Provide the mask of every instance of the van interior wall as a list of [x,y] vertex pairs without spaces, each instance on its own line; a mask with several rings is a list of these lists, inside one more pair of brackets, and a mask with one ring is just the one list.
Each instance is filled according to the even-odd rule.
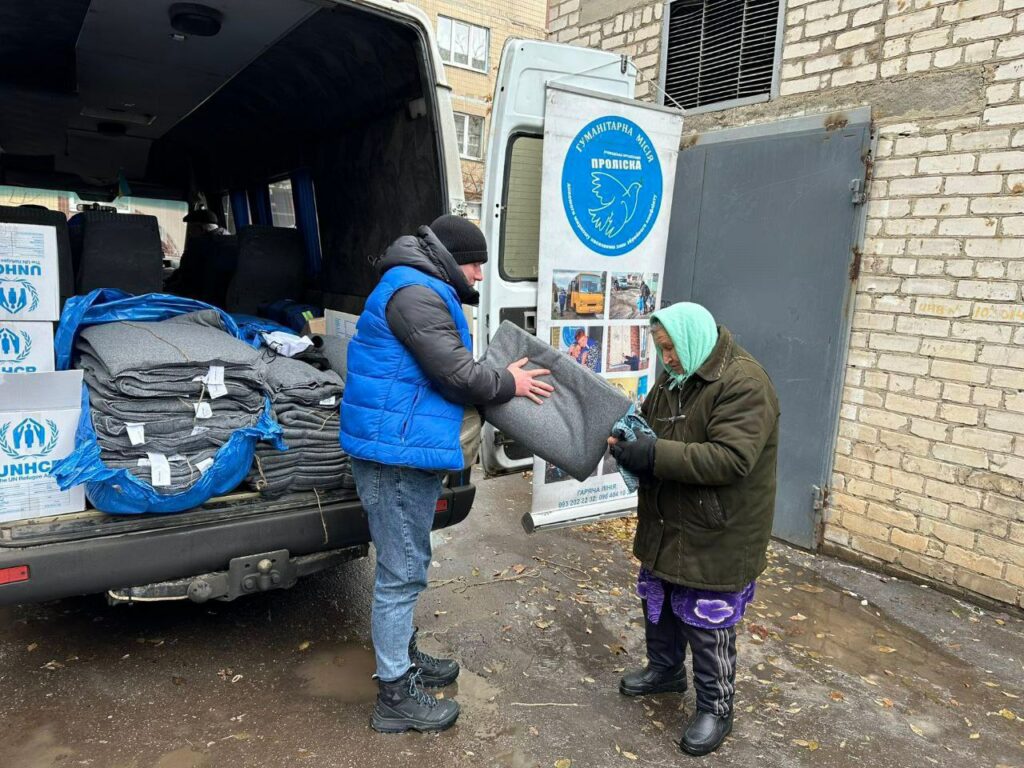
[[402,109],[349,130],[342,140],[325,142],[319,147],[312,169],[316,193],[323,259],[321,281],[324,307],[355,314],[362,311],[365,299],[376,284],[378,276],[370,261],[400,235],[412,233],[444,212],[445,205],[443,185],[438,159],[438,142],[433,119],[425,115],[411,117],[408,109]]

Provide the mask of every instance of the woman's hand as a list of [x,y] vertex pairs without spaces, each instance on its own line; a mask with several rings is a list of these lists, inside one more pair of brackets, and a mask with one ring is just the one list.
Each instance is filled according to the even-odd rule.
[[623,467],[639,477],[650,477],[654,476],[656,438],[645,435],[638,435],[635,441],[625,441],[610,437],[608,441],[612,457]]

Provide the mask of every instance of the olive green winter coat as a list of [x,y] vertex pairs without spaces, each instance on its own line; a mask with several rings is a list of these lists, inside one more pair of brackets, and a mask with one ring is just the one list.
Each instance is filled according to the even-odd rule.
[[778,440],[779,404],[773,385],[761,365],[737,344],[729,331],[720,326],[718,342],[706,362],[679,388],[669,390],[670,377],[663,372],[643,405],[642,414],[659,437],[655,449],[655,479],[641,482],[634,554],[655,575],[675,584],[717,591],[739,591],[763,572],[774,513]]

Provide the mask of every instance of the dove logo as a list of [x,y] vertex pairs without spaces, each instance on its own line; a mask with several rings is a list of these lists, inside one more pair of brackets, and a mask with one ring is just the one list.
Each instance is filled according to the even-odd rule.
[[592,121],[579,132],[571,144],[563,165],[562,180],[562,197],[567,219],[579,240],[592,251],[607,256],[619,256],[628,253],[641,244],[656,223],[661,204],[663,181],[660,161],[647,134],[635,123],[621,116],[605,116]]

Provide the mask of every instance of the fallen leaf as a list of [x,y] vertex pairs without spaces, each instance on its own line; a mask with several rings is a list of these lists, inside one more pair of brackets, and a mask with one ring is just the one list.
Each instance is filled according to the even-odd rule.
[[879,684],[875,681],[869,678],[864,676],[860,676],[863,682],[874,687],[878,687]]
[[1002,619],[995,619],[995,622],[997,625],[1004,626],[1006,622]]
[[572,762],[570,759],[562,758],[554,761],[554,768],[571,768]]
[[517,564],[512,567],[513,571],[518,575],[522,574],[527,568],[521,564]]
[[887,654],[895,653],[896,649],[892,647],[888,646],[876,646],[875,650],[880,653]]
[[989,681],[985,681],[983,684],[987,687],[991,688],[995,688],[998,687],[998,684],[994,682]]
[[883,698],[879,703],[883,708],[890,709],[894,707],[894,702],[888,698]]
[[840,702],[845,700],[845,696],[841,692],[837,691],[832,691],[830,694],[830,698],[834,701]]
[[795,586],[795,589],[808,593],[815,594],[819,594],[825,591],[822,587],[804,583],[806,584],[800,584]]
[[971,733],[969,737],[971,740],[975,740],[980,739],[980,733]]
[[472,577],[478,577],[480,574],[479,568],[475,567],[474,567],[471,572]]
[[27,652],[31,652],[35,651],[38,647],[38,643],[31,643],[31,644],[27,646]]
[[612,646],[606,645],[604,646],[614,655],[618,655],[625,654],[628,652],[622,644],[617,644]]
[[535,626],[540,629],[544,630],[553,625],[553,621],[543,620],[539,620],[534,622]]
[[1003,695],[1008,698],[1013,699],[1019,699],[1020,697],[1016,695],[1010,693],[1006,691],[1001,691],[1002,695]]
[[788,709],[787,708],[787,713],[792,714],[797,714],[802,711],[802,707],[800,707],[795,706]]
[[[530,726],[529,731],[530,735],[535,737],[540,735],[539,734],[539,730],[534,726]],[[571,760],[570,763],[571,765]]]
[[801,613],[796,613],[798,614],[788,617],[792,621],[804,621],[808,618]]
[[622,755],[628,759],[634,761],[638,760],[638,756],[631,752],[627,751],[622,751]]
[[813,751],[817,750],[820,746],[818,742],[813,740],[796,739],[792,739],[790,744],[808,749],[808,750]]
[[913,724],[910,724],[910,728],[917,736],[924,737],[924,733],[922,729],[917,726]]
[[298,645],[298,651],[305,651],[309,649],[311,645],[311,641],[304,641]]
[[1011,721],[1015,721],[1017,718],[1016,714],[1012,711],[1005,708],[1000,710],[997,714],[1005,719]]
[[583,677],[582,679],[581,677],[581,682],[592,684],[596,682],[594,678],[590,677]]

